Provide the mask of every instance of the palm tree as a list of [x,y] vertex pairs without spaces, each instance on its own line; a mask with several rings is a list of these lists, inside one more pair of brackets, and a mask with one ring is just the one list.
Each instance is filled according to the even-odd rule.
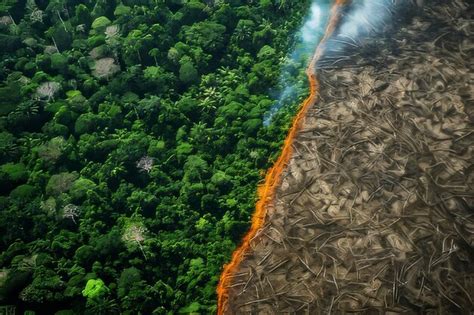
[[153,58],[155,62],[156,66],[158,66],[157,57],[158,56],[160,52],[158,48],[154,48],[152,49],[148,52],[149,56],[153,57]]

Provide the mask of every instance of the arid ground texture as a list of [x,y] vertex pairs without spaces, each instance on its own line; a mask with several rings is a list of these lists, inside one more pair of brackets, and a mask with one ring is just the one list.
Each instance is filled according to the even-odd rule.
[[[474,310],[473,296],[474,288],[474,220],[473,131],[474,114],[473,57],[474,51],[472,9],[466,1],[432,1],[404,8],[415,12],[412,17],[388,28],[381,37],[367,39],[365,43],[352,43],[346,51],[334,57],[329,49],[317,65],[317,76],[320,83],[320,95],[305,115],[303,123],[292,142],[292,155],[283,173],[272,202],[268,203],[264,223],[251,239],[249,248],[233,274],[228,289],[228,297],[223,314],[332,314],[350,313],[369,314],[466,314]],[[327,46],[337,39],[337,30]]]

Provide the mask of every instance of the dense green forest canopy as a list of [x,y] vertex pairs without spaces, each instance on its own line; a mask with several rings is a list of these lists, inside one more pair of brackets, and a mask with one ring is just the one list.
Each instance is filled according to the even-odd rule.
[[[215,309],[215,289],[220,272],[247,227],[255,203],[256,187],[264,171],[276,157],[298,100],[277,115],[269,127],[262,126],[263,117],[275,102],[272,91],[278,89],[281,65],[291,46],[294,32],[301,23],[309,1],[269,0],[97,0],[5,0],[0,6],[0,305],[16,305],[18,310],[31,310],[41,314],[97,314],[104,313],[141,314],[212,313]],[[301,65],[294,65],[294,76],[304,85]]]

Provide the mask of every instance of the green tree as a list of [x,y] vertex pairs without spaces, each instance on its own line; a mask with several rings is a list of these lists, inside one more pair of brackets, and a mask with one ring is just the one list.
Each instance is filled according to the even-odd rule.
[[186,61],[180,66],[179,73],[179,77],[182,82],[188,84],[195,82],[198,80],[198,73],[194,65],[191,61]]
[[68,69],[68,61],[67,57],[60,53],[55,53],[51,55],[51,68],[55,70],[62,74],[66,74]]
[[75,11],[75,15],[77,20],[77,24],[80,25],[84,25],[85,27],[89,27],[92,21],[92,17],[91,16],[90,11],[87,7],[87,6],[83,4],[80,4],[76,6]]
[[75,132],[80,135],[82,134],[89,133],[93,131],[97,128],[99,124],[99,120],[95,114],[89,112],[83,114],[79,116],[75,123],[74,128]]
[[88,298],[89,299],[94,299],[99,298],[103,296],[109,292],[109,290],[105,284],[102,279],[98,278],[99,279],[89,279],[83,291],[82,292],[83,296]]
[[222,50],[225,42],[225,38],[226,26],[216,23],[206,21],[193,24],[192,26],[183,28],[184,34],[185,42],[191,46],[196,46],[202,48],[206,53],[215,54]]
[[1,166],[0,167],[0,180],[4,183],[17,183],[26,181],[28,176],[28,173],[25,165],[21,163],[8,163]]
[[5,0],[0,3],[0,13],[6,14],[13,6],[17,4],[18,0]]
[[22,203],[29,201],[38,193],[37,189],[33,186],[31,185],[26,184],[18,186],[10,192],[10,197],[19,201]]
[[105,31],[105,28],[111,24],[111,22],[108,18],[104,16],[100,16],[93,21],[91,26],[93,30],[94,30],[97,32],[101,32]]
[[165,92],[175,83],[175,76],[171,73],[165,71],[162,67],[156,66],[149,66],[144,69],[144,78],[145,78],[144,82],[150,90],[152,90],[157,94]]
[[48,181],[46,187],[46,193],[49,195],[54,195],[52,196],[58,195],[64,192],[67,192],[72,186],[74,182],[77,178],[78,174],[74,172],[72,173],[67,172],[63,172],[61,173],[52,175]]
[[87,194],[95,191],[96,187],[97,187],[95,183],[89,179],[82,177],[80,177],[71,185],[70,192],[71,197],[75,200],[80,200],[84,199],[87,195]]
[[72,34],[66,29],[61,25],[57,24],[48,29],[46,33],[47,35],[52,41],[54,45],[57,49],[60,53],[61,52],[70,48],[72,43]]
[[30,303],[58,302],[64,300],[64,297],[62,293],[65,287],[65,283],[61,280],[60,276],[56,274],[53,270],[42,268],[36,269],[34,274],[33,281],[25,288],[21,291],[20,295],[20,299],[25,302]]

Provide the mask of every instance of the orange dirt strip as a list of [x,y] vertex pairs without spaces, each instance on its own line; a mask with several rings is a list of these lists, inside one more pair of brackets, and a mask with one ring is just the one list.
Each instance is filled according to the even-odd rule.
[[251,227],[244,237],[240,246],[234,251],[230,262],[224,266],[217,289],[218,301],[218,306],[217,315],[223,315],[224,314],[228,298],[228,288],[231,283],[232,275],[243,259],[244,255],[250,247],[251,240],[256,237],[258,232],[263,226],[265,222],[267,204],[274,199],[275,191],[280,182],[282,172],[292,156],[293,150],[293,141],[299,130],[310,106],[314,104],[319,94],[319,82],[316,77],[315,68],[317,62],[322,55],[324,50],[324,44],[332,34],[337,25],[340,15],[340,8],[346,4],[347,0],[335,0],[324,36],[317,47],[313,56],[306,70],[306,74],[308,78],[310,86],[310,94],[302,104],[299,111],[294,119],[293,123],[285,140],[280,157],[269,170],[266,175],[264,183],[258,189],[258,201],[256,205],[256,209],[252,217]]

